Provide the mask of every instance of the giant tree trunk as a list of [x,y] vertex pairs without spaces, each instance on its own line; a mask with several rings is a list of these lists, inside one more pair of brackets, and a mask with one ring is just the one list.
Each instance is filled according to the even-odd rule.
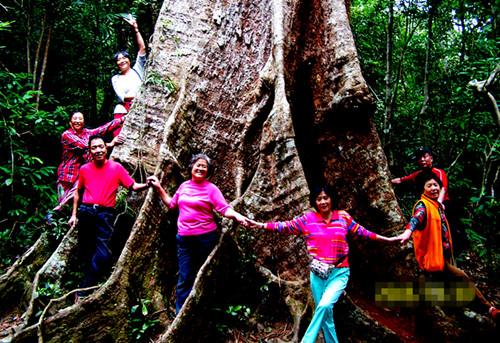
[[[371,118],[374,106],[361,73],[348,19],[348,8],[343,0],[287,1],[196,1],[165,1],[152,39],[145,84],[122,130],[128,142],[114,150],[112,157],[129,167],[137,181],[152,173],[156,173],[171,195],[188,176],[185,166],[192,153],[204,152],[215,160],[215,170],[211,179],[239,212],[261,221],[292,219],[310,209],[308,201],[309,186],[330,183],[337,191],[336,205],[349,211],[357,221],[375,232],[391,236],[402,230],[405,220],[400,211],[390,184],[386,160]],[[239,227],[233,222],[222,220],[222,239],[198,274],[194,289],[180,313],[174,315],[176,272],[176,213],[165,208],[152,189],[146,194],[132,194],[129,204],[138,213],[127,241],[110,277],[93,295],[77,305],[70,305],[61,299],[39,319],[29,318],[13,338],[13,342],[33,342],[37,336],[47,342],[128,342],[136,339],[131,313],[135,305],[148,304],[148,319],[160,319],[150,336],[155,342],[239,341],[244,334],[246,341],[298,341],[308,324],[313,307],[308,285],[307,253],[302,237],[285,237]],[[405,258],[411,248],[353,241],[350,245],[351,282],[345,297],[337,304],[335,318],[341,341],[410,341],[411,337],[394,333],[402,327],[401,322],[385,320],[394,312],[377,310],[370,300],[375,281],[413,274]],[[250,309],[249,313],[240,310],[238,304]]]

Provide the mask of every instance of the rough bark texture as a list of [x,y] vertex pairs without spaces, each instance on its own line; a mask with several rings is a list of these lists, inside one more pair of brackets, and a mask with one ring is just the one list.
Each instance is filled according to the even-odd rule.
[[[309,186],[326,182],[334,186],[338,194],[334,205],[349,211],[357,221],[373,231],[390,236],[401,230],[405,222],[391,188],[386,160],[371,118],[374,106],[361,72],[349,24],[346,3],[341,0],[285,1],[165,1],[152,38],[144,86],[121,131],[127,138],[126,144],[115,148],[112,157],[129,167],[137,181],[155,172],[171,195],[188,176],[185,166],[193,153],[204,152],[215,160],[215,170],[211,178],[238,212],[261,221],[290,220],[311,208],[308,201]],[[239,341],[244,334],[246,341],[298,342],[307,326],[314,306],[308,287],[307,252],[302,238],[275,235],[255,230],[246,230],[227,220],[221,220],[222,232],[220,243],[200,271],[193,292],[177,317],[173,310],[177,269],[176,252],[176,213],[165,208],[152,189],[146,194],[133,194],[126,199],[137,215],[125,245],[110,277],[93,295],[77,305],[64,305],[65,299],[43,320],[28,319],[12,338],[12,342],[31,342],[41,338],[47,342],[134,342],[133,324],[130,320],[132,307],[147,298],[150,314],[159,321],[150,336],[156,342]],[[405,258],[410,248],[354,241],[350,246],[351,281],[347,294],[336,306],[336,323],[341,341],[412,341],[411,332],[406,336],[394,332],[402,323],[379,319],[397,316],[391,311],[376,310],[370,299],[374,282],[413,273]],[[251,309],[251,315],[238,314],[239,321],[231,321],[223,314],[228,307],[241,304]],[[228,328],[217,329],[216,324],[227,324]]]

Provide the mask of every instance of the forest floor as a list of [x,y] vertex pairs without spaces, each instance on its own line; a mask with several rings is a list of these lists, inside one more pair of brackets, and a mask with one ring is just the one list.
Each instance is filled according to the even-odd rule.
[[[408,343],[430,343],[426,339],[416,333],[414,316],[412,308],[388,308],[379,306],[372,300],[373,296],[369,295],[360,296],[361,291],[354,289],[350,283],[347,290],[348,294],[356,294],[356,297],[351,297],[351,300],[374,320],[380,324],[392,330],[401,341]],[[468,274],[476,285],[490,302],[495,305],[500,305],[500,285],[498,281],[495,283],[488,283],[488,272],[486,267],[486,262],[480,258],[478,253],[473,249],[469,249],[461,254],[460,258],[457,262],[457,266]],[[226,336],[227,340],[233,342],[249,343],[260,342],[286,342],[286,339],[291,337],[291,326],[287,327],[287,323],[282,323],[282,325],[276,325],[267,332],[256,328],[254,332],[250,330],[231,330],[232,337]],[[324,342],[321,331],[316,343]],[[478,313],[481,315],[487,316],[487,313]]]
[[[410,343],[421,343],[426,341],[423,338],[416,336],[412,311],[407,308],[386,308],[378,306],[370,299],[370,296],[359,296],[354,299],[356,304],[365,312],[376,321],[395,332],[402,341]],[[488,274],[487,263],[481,259],[479,255],[475,249],[469,249],[460,255],[460,257],[456,265],[467,273],[486,298],[494,305],[500,306],[500,281],[488,282]],[[277,342],[283,339],[284,337],[291,338],[290,334],[293,330],[290,323],[275,323],[276,325],[265,329],[256,325],[253,333],[248,330],[231,330],[229,339],[233,342]],[[22,313],[12,313],[3,317],[0,323],[0,332],[4,334],[8,333],[8,330],[16,327],[22,323]],[[359,295],[359,291],[351,288],[347,292],[355,292]],[[321,336],[316,342],[323,342]],[[487,315],[482,312],[481,315]]]
[[[370,315],[376,321],[395,332],[402,341],[409,343],[423,343],[427,341],[424,338],[417,335],[415,331],[415,326],[414,319],[412,312],[409,308],[385,308],[378,306],[366,296],[361,296],[354,299],[357,305]],[[457,262],[457,267],[463,270],[471,279],[471,280],[481,292],[487,300],[491,302],[495,307],[500,307],[500,280],[496,279],[496,282],[488,282],[488,276],[487,263],[481,258],[476,250],[472,249],[468,249],[461,254]],[[478,314],[488,316],[487,312]]]

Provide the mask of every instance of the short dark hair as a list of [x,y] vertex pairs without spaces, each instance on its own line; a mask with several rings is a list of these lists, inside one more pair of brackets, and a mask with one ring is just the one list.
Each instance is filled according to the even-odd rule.
[[114,60],[117,61],[118,57],[120,54],[129,59],[130,61],[130,56],[128,52],[126,51],[119,51],[114,54]]
[[322,191],[324,191],[326,195],[332,199],[333,199],[334,195],[334,190],[331,186],[327,185],[323,185],[318,187],[314,187],[310,190],[310,194],[309,199],[311,206],[318,210],[316,203],[316,200],[319,195]]
[[103,136],[101,135],[95,134],[97,135],[91,135],[89,138],[88,145],[89,151],[91,147],[91,142],[94,140],[99,139],[103,140],[104,143],[106,143],[106,142]]
[[196,161],[200,159],[204,159],[207,163],[208,168],[207,169],[207,176],[211,174],[212,170],[212,164],[211,160],[206,154],[200,153],[192,156],[189,162],[188,168],[190,175],[192,172],[192,170]]
[[433,157],[434,155],[430,149],[425,148],[421,148],[417,150],[416,149],[415,154],[414,152],[416,158],[419,159],[427,153],[429,154],[429,156]]
[[443,183],[441,179],[433,172],[430,170],[422,170],[415,178],[415,184],[416,188],[421,194],[423,190],[426,182],[430,180],[434,180],[438,183],[440,187],[443,187]]

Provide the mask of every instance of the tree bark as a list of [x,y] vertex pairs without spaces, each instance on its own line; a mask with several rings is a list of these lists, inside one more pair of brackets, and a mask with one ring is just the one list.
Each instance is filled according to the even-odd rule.
[[[171,195],[189,175],[186,169],[187,162],[194,153],[204,152],[216,162],[212,179],[237,211],[261,222],[290,219],[311,209],[308,201],[309,187],[329,182],[337,192],[335,206],[348,210],[358,222],[375,232],[391,236],[402,230],[405,222],[392,190],[385,156],[371,118],[375,107],[360,70],[345,3],[341,0],[289,1],[199,1],[173,0],[164,2],[152,39],[145,83],[125,122],[122,133],[127,139],[126,144],[114,148],[112,158],[128,166],[137,182],[153,172]],[[174,314],[175,285],[177,280],[176,241],[176,213],[166,208],[151,188],[146,194],[131,193],[127,205],[138,212],[130,234],[109,278],[93,295],[76,305],[60,304],[54,313],[37,322],[32,319],[12,338],[12,342],[31,342],[42,336],[44,342],[130,342],[135,340],[134,322],[130,320],[133,307],[148,299],[147,318],[160,320],[148,336],[155,342],[237,341],[241,332],[251,341],[268,340],[298,342],[307,326],[314,306],[308,285],[308,259],[303,237],[283,236],[242,228],[227,219],[221,220],[221,240],[198,273],[194,288],[179,315]],[[335,318],[341,341],[409,341],[395,332],[402,323],[379,320],[399,315],[389,310],[380,315],[368,308],[374,282],[410,275],[414,265],[407,258],[411,248],[353,241],[350,245],[351,282],[347,294],[337,305]],[[251,311],[249,316],[239,313],[236,322],[223,315],[227,308],[244,303]]]

